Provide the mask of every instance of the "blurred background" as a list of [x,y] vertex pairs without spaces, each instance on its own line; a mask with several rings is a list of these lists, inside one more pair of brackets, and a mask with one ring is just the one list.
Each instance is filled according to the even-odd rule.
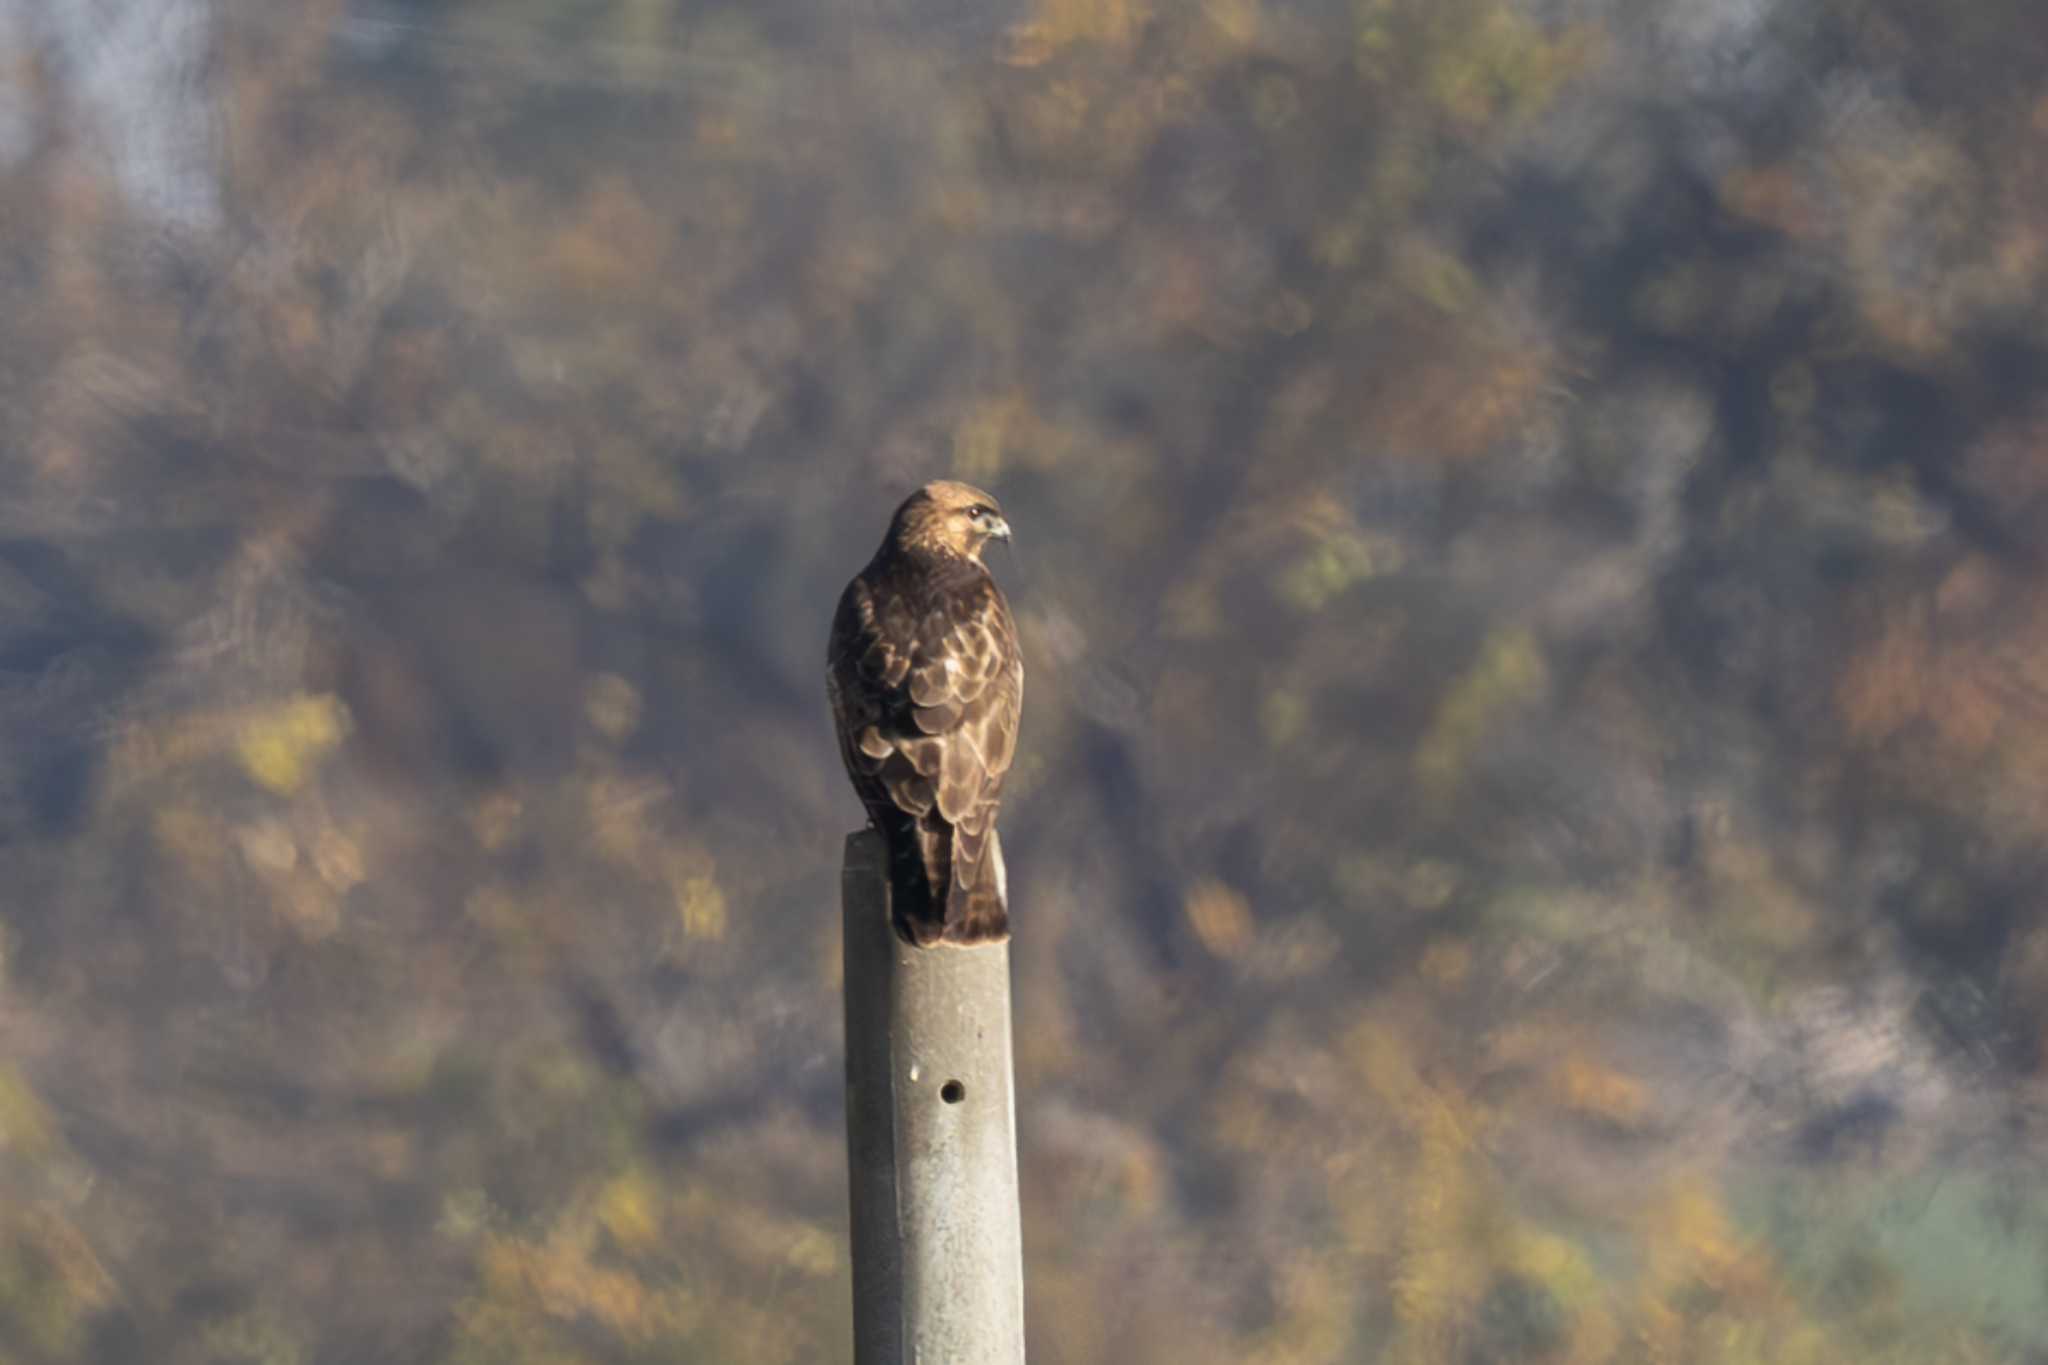
[[2048,1361],[2048,393],[2048,28],[2032,0],[102,0],[0,0],[0,1360],[283,1364],[849,1361],[837,940],[840,843],[861,818],[829,736],[822,663],[829,612],[905,491],[940,474],[991,487],[1018,530],[998,563],[1027,647],[1026,729],[1008,800],[1031,1347],[1039,1362],[1783,1365]]

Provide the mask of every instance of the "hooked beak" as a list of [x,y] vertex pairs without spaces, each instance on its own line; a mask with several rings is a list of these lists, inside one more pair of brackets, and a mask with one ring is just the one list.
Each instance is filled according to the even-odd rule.
[[993,521],[989,523],[987,533],[992,538],[1008,542],[1011,538],[1011,529],[1006,519],[997,516]]

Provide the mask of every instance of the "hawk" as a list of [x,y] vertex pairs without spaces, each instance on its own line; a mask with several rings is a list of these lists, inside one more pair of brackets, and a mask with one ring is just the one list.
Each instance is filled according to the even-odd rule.
[[967,945],[1004,939],[1008,932],[1005,870],[996,827],[1002,784],[1014,754],[1022,696],[1022,665],[1017,635],[1005,598],[980,558],[989,539],[1009,539],[1010,529],[993,497],[964,483],[938,480],[916,491],[896,510],[881,546],[841,595],[829,638],[827,682],[842,755],[852,783],[888,846],[892,915],[898,932],[915,945]]

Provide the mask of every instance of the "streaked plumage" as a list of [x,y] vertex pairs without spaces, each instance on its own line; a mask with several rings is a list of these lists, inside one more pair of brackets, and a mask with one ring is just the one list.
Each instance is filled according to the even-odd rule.
[[1006,601],[979,556],[989,538],[1008,538],[1009,530],[992,496],[962,483],[942,481],[926,485],[899,506],[880,549],[841,595],[828,650],[828,688],[846,768],[874,826],[884,834],[890,850],[892,914],[899,932],[914,944],[971,944],[1007,936],[1006,880],[996,823],[1003,779],[1013,760],[1021,704],[1022,668],[1017,636]]

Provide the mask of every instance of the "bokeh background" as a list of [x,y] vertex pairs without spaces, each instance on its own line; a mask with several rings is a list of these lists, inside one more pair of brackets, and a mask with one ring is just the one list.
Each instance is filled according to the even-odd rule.
[[860,812],[838,768],[821,687],[828,614],[905,490],[944,473],[995,489],[1019,532],[998,563],[1028,651],[1026,730],[1008,804],[1031,1345],[1040,1362],[1790,1365],[2048,1361],[2048,393],[2048,27],[2033,0],[102,0],[0,3],[0,1361],[298,1364],[849,1361],[838,997],[837,860]]

